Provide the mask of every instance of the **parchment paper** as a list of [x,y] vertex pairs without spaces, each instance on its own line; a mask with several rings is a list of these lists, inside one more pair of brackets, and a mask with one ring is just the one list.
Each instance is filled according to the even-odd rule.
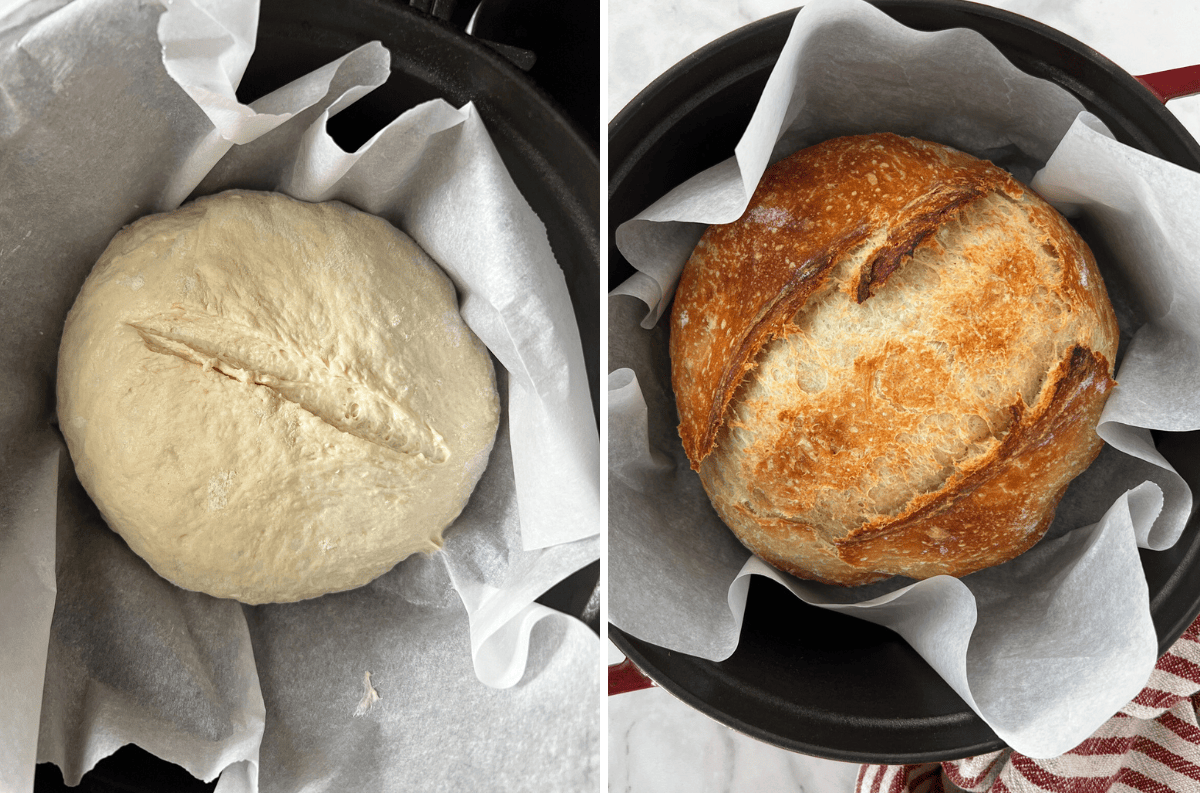
[[[254,44],[258,5],[205,0],[134,4],[110,0],[32,1],[7,8],[0,17],[0,299],[6,343],[0,347],[0,673],[0,789],[30,790],[35,761],[59,764],[69,785],[122,744],[133,742],[230,791],[322,789],[590,789],[598,764],[597,638],[583,623],[532,602],[535,596],[599,557],[598,446],[579,337],[565,285],[542,226],[507,175],[476,111],[435,101],[410,109],[353,154],[341,151],[324,130],[330,117],[390,78],[389,53],[369,44],[246,107],[234,95]],[[462,516],[447,531],[444,551],[410,559],[366,588],[295,604],[249,607],[178,589],[157,576],[106,526],[78,484],[54,424],[53,387],[61,323],[91,265],[118,228],[142,215],[173,208],[186,197],[234,187],[280,190],[302,200],[340,199],[384,217],[414,237],[452,275],[466,320],[495,355],[504,413],[489,467]]]
[[[1156,659],[1157,643],[1137,546],[1161,550],[1175,543],[1191,510],[1191,491],[1154,448],[1148,428],[1200,428],[1198,329],[1200,273],[1192,262],[1200,237],[1190,220],[1200,208],[1200,176],[1117,145],[1068,92],[1018,71],[981,37],[964,29],[925,34],[905,28],[872,7],[854,0],[815,0],[803,9],[734,156],[679,187],[616,231],[619,249],[640,271],[610,296],[609,448],[610,452],[610,620],[619,627],[658,645],[719,661],[736,649],[750,574],[771,576],[809,603],[840,610],[897,630],[1011,747],[1031,757],[1055,756],[1078,744],[1141,689]],[[933,139],[997,162],[1067,211],[1084,215],[1113,254],[1101,264],[1122,328],[1121,368],[1098,430],[1110,445],[1067,493],[1045,541],[1013,562],[960,579],[939,577],[919,583],[898,579],[852,590],[816,585],[779,573],[748,553],[716,517],[678,442],[663,314],[679,272],[706,225],[739,218],[766,164],[820,139],[883,130]]]

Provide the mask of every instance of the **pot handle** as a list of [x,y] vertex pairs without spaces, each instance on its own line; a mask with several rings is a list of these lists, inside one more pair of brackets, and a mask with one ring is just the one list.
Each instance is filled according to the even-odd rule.
[[608,696],[655,687],[655,683],[638,668],[630,659],[626,659],[620,663],[608,665]]
[[1178,98],[1200,93],[1200,65],[1195,65],[1148,74],[1135,77],[1139,82],[1150,90],[1158,100],[1164,103],[1172,99]]

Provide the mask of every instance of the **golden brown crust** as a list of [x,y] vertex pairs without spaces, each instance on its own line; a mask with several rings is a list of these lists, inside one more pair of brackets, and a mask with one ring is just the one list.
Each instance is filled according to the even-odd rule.
[[683,272],[672,313],[671,352],[681,439],[719,514],[746,545],[772,564],[807,578],[854,586],[891,575],[961,575],[1007,560],[1029,548],[1046,531],[1065,485],[1088,465],[1103,445],[1093,430],[1109,389],[1117,339],[1116,323],[1091,252],[1059,214],[997,167],[942,146],[886,134],[835,139],[795,154],[768,170],[741,220],[709,229]]
[[[888,236],[855,289],[862,303],[918,244],[971,201],[996,190],[1019,196],[1023,188],[1004,171],[961,153],[888,134],[832,139],[777,163],[765,173],[743,217],[732,224],[710,225],[680,278],[672,314],[671,351],[674,380],[689,380],[689,388],[676,390],[684,447],[695,469],[710,452],[734,392],[763,344],[783,332],[787,322],[824,283],[833,264],[877,229],[888,229]],[[709,266],[710,251],[718,252],[719,265]]]
[[[924,578],[940,574],[965,575],[1017,556],[1033,546],[1049,526],[1056,507],[1070,481],[1096,457],[1104,443],[1094,430],[1106,397],[1114,384],[1108,359],[1077,345],[1052,373],[1037,404],[1023,418],[1020,405],[1009,406],[1015,417],[1012,429],[992,452],[971,468],[951,478],[939,491],[916,500],[899,518],[862,525],[834,543],[838,558],[857,569],[901,568],[908,577]],[[1071,450],[1069,463],[1064,465],[1064,450]]]

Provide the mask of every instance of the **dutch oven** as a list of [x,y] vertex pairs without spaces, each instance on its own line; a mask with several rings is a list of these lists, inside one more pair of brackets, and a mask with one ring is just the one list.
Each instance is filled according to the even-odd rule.
[[[609,626],[609,637],[629,660],[610,669],[610,694],[654,684],[734,730],[789,750],[844,761],[901,764],[956,759],[1002,749],[1003,742],[907,643],[889,629],[805,604],[772,581],[753,575],[738,647],[730,659],[715,662],[660,648]],[[798,12],[789,11],[758,21],[717,40],[680,62],[641,92],[609,123],[609,285],[617,286],[635,272],[614,245],[616,227],[698,172],[728,158],[742,134]],[[1125,144],[1194,171],[1200,171],[1200,147],[1162,102],[1200,90],[1200,74],[1188,68],[1135,78],[1092,49],[1054,29],[1009,12],[959,0],[869,0],[873,5],[904,25],[924,32],[964,27],[982,34],[1019,69],[1069,90]],[[1194,514],[1177,544],[1167,552],[1141,551],[1161,655],[1200,613],[1200,522]],[[1200,433],[1155,433],[1159,449],[1195,491],[1200,484]],[[778,631],[779,624],[804,625],[803,631]]]
[[[524,47],[493,46],[469,36],[457,24],[476,3],[414,1],[411,6],[396,0],[357,0],[333,3],[320,0],[262,0],[255,51],[238,88],[238,99],[246,104],[372,41],[380,41],[391,53],[391,74],[387,82],[329,120],[329,132],[343,148],[353,151],[406,109],[438,97],[457,107],[473,102],[513,180],[545,226],[554,255],[564,271],[582,341],[595,418],[599,422],[599,160],[591,134],[581,132],[581,122],[564,112],[559,103],[517,66],[535,62],[528,38],[520,40]],[[201,783],[182,769],[130,744],[101,762],[74,788],[64,787],[60,771],[50,763],[37,766],[36,791],[120,792],[147,791],[211,791],[216,783]],[[598,631],[594,594],[599,578],[599,563],[594,563],[559,583],[538,601],[585,620]],[[494,40],[503,36],[503,15],[489,10],[487,32]],[[588,37],[599,32],[599,15],[577,15]],[[599,59],[599,52],[580,48],[578,54]],[[577,92],[589,93],[593,87],[585,84]]]

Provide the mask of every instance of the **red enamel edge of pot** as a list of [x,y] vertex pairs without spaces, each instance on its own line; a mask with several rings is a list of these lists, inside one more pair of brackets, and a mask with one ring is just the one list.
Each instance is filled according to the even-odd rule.
[[1170,100],[1200,93],[1200,65],[1196,65],[1152,73],[1134,78],[1151,91],[1159,101],[1165,103]]

